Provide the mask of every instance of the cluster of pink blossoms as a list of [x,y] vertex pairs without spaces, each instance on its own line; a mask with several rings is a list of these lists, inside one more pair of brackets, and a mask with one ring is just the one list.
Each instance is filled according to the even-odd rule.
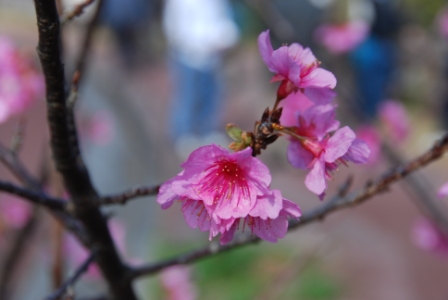
[[220,242],[224,244],[230,242],[238,228],[250,230],[252,234],[271,242],[275,242],[286,234],[288,226],[288,218],[298,218],[301,214],[300,208],[294,203],[283,198],[280,191],[270,189],[271,176],[268,168],[255,156],[278,138],[280,133],[289,135],[291,142],[288,149],[288,159],[294,167],[310,170],[305,182],[307,187],[322,198],[326,187],[326,181],[339,166],[348,162],[366,163],[369,153],[367,145],[356,137],[355,133],[348,127],[339,128],[340,123],[335,119],[335,105],[331,103],[335,97],[336,78],[332,73],[319,67],[320,63],[308,48],[304,48],[298,44],[283,46],[274,51],[271,44],[268,31],[260,34],[258,41],[261,55],[269,70],[275,73],[272,81],[281,81],[273,110],[266,109],[254,132],[243,132],[232,123],[228,128],[229,135],[237,142],[230,147],[238,152],[231,153],[215,144],[201,147],[190,154],[189,158],[181,165],[184,170],[161,186],[157,201],[166,210],[176,201],[181,202],[184,216],[190,227],[209,232],[210,239],[221,233]]
[[22,113],[35,100],[44,95],[44,82],[43,77],[32,65],[29,60],[20,53],[9,39],[0,36],[0,123],[4,122],[11,116]]
[[[336,80],[333,74],[318,67],[319,63],[310,50],[298,44],[293,44],[289,46],[283,46],[273,52],[269,36],[269,31],[261,33],[258,41],[261,55],[271,71],[276,73],[273,79],[282,78],[291,86],[281,103],[283,110],[281,120],[281,125],[287,127],[291,135],[287,156],[292,166],[303,169],[310,170],[305,181],[307,188],[322,199],[326,188],[326,179],[330,179],[332,174],[340,164],[345,164],[349,161],[356,163],[366,163],[370,152],[365,142],[357,138],[354,132],[348,127],[339,128],[340,124],[335,118],[336,105],[331,104],[336,94],[333,90],[336,84]],[[282,68],[274,67],[282,64]]]

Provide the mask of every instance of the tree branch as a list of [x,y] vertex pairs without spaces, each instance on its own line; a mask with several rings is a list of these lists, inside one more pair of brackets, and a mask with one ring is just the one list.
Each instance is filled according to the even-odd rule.
[[99,205],[103,205],[120,204],[124,205],[130,200],[140,197],[157,195],[160,187],[159,185],[149,187],[136,187],[116,195],[104,196],[100,198],[97,203]]
[[53,293],[44,299],[47,300],[56,300],[61,299],[62,296],[64,296],[68,289],[73,286],[76,282],[81,276],[81,275],[87,271],[90,265],[94,260],[96,255],[95,253],[91,253],[90,255],[82,265],[77,269],[73,275],[66,280],[60,288]]
[[85,0],[85,1],[75,6],[74,9],[69,12],[65,14],[61,17],[61,24],[63,25],[68,21],[69,21],[74,18],[79,16],[85,11],[83,10],[95,1],[96,0]]
[[89,250],[98,249],[97,262],[108,284],[112,299],[126,299],[131,300],[136,299],[131,283],[125,279],[128,270],[119,257],[109,231],[106,219],[99,209],[92,205],[92,199],[97,199],[98,195],[91,182],[90,176],[81,156],[77,141],[76,131],[74,127],[74,122],[70,122],[72,113],[67,110],[65,90],[64,73],[62,61],[59,18],[54,0],[34,0],[36,11],[39,36],[39,41],[37,49],[46,81],[47,110],[51,139],[51,147],[56,168],[61,173],[66,187],[73,200],[75,216],[84,226],[89,238]]
[[0,191],[8,192],[8,193],[19,196],[24,199],[33,202],[31,203],[42,205],[50,209],[57,210],[65,210],[67,202],[61,199],[53,198],[46,195],[42,192],[35,192],[35,191],[19,187],[8,182],[0,181]]
[[[391,184],[416,171],[441,157],[448,149],[448,133],[429,150],[419,157],[402,166],[391,170],[372,182],[368,182],[362,190],[352,193],[346,197],[342,197],[337,195],[324,204],[315,209],[303,214],[300,220],[290,220],[288,231],[298,228],[313,222],[323,220],[327,215],[340,209],[358,205],[378,194],[387,191]],[[250,244],[256,243],[261,240],[257,237],[240,235],[231,243],[224,245],[210,244],[205,247],[159,262],[135,268],[130,273],[131,280],[139,277],[156,273],[170,266],[181,264],[188,264],[204,258]]]

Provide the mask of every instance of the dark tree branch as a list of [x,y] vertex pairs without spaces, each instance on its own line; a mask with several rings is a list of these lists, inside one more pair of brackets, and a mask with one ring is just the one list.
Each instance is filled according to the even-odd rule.
[[57,300],[64,296],[69,288],[71,288],[81,276],[81,275],[87,271],[91,263],[94,261],[95,257],[95,253],[91,253],[90,255],[82,265],[77,269],[73,275],[66,280],[60,288],[50,295],[44,299],[47,300]]
[[96,260],[109,286],[111,299],[136,299],[131,283],[126,278],[128,270],[119,257],[109,231],[106,219],[99,209],[91,204],[99,197],[91,182],[90,176],[81,156],[77,140],[73,119],[67,108],[63,65],[61,61],[61,55],[60,27],[59,18],[54,0],[34,0],[36,11],[39,36],[38,52],[46,82],[47,110],[51,139],[51,147],[56,168],[61,173],[66,187],[73,200],[75,217],[83,224],[89,238],[88,246],[91,250],[98,249]]
[[158,184],[157,186],[147,187],[136,187],[119,194],[101,197],[98,201],[98,205],[122,204],[126,204],[130,200],[140,197],[157,195],[160,187]]
[[[419,157],[400,167],[395,168],[372,182],[368,182],[362,190],[352,193],[344,198],[337,195],[324,204],[317,208],[303,214],[300,220],[290,220],[288,230],[292,230],[316,221],[321,221],[329,214],[334,212],[340,209],[358,205],[371,198],[383,192],[387,191],[391,184],[398,181],[441,157],[448,149],[448,133],[428,151]],[[259,242],[259,238],[251,236],[245,236],[241,235],[236,237],[235,241],[225,245],[218,245],[214,243],[207,246],[179,256],[152,264],[135,268],[130,273],[130,279],[134,279],[138,277],[153,274],[173,265],[194,263],[192,262],[205,258],[243,246]]]
[[8,192],[8,193],[19,196],[24,199],[33,202],[31,203],[42,205],[50,209],[57,210],[65,210],[67,202],[61,199],[53,198],[46,195],[42,192],[38,192],[31,190],[19,187],[8,182],[0,181],[0,191]]

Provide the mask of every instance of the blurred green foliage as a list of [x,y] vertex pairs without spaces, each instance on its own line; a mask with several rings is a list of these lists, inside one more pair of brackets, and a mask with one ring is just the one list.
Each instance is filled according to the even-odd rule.
[[406,9],[410,11],[412,16],[416,18],[419,23],[425,27],[429,27],[433,25],[435,17],[442,7],[447,4],[447,0],[404,0],[403,5]]
[[[292,299],[311,300],[334,300],[340,298],[343,290],[337,280],[324,272],[322,263],[318,257],[308,257],[290,246],[284,247],[273,244],[262,244],[255,247],[246,247],[221,254],[215,257],[202,260],[192,265],[191,280],[198,290],[198,300],[236,300],[269,299],[274,298],[284,300]],[[158,285],[152,280],[148,284],[147,294],[152,299],[165,299],[165,293],[161,287],[158,277]],[[162,257],[170,256],[190,250],[192,245],[173,245],[159,250]]]

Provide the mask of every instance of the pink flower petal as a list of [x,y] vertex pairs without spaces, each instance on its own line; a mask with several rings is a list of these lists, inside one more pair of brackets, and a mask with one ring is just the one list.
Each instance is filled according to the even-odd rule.
[[297,168],[304,169],[304,170],[308,168],[312,162],[314,158],[314,155],[303,147],[300,142],[296,141],[290,141],[292,142],[288,145],[287,156],[288,160],[292,166]]
[[321,159],[316,159],[312,169],[307,175],[305,180],[305,184],[308,189],[312,192],[318,195],[322,194],[325,190],[327,186],[326,187],[325,176],[325,164],[323,160]]
[[326,162],[331,163],[335,162],[339,158],[346,154],[349,148],[352,144],[356,137],[355,133],[347,126],[346,126],[336,131],[334,135],[328,140],[325,150],[324,158]]

